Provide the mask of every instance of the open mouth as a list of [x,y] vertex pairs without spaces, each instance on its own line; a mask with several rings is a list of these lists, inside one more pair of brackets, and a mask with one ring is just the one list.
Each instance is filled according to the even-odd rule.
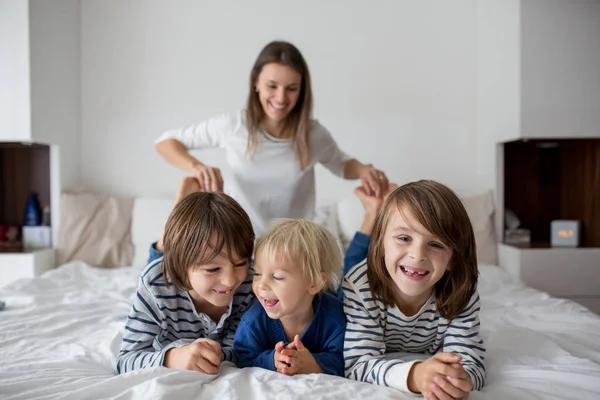
[[276,111],[280,112],[285,110],[285,106],[283,105],[276,105],[271,102],[268,102],[268,103],[271,107],[272,108]]
[[212,290],[218,294],[225,295],[226,295],[231,293],[232,291],[231,289],[227,290],[218,290],[214,289]]
[[426,270],[421,268],[416,268],[408,266],[402,265],[400,265],[400,268],[403,273],[409,278],[413,280],[420,280],[425,278],[429,273],[430,272]]
[[263,303],[266,308],[270,308],[274,307],[278,304],[279,300],[275,299],[270,299],[262,297]]

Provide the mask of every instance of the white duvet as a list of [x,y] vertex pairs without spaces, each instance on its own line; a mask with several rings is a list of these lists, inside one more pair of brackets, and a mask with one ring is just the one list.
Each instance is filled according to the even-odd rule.
[[[0,291],[0,298],[7,303],[6,309],[0,312],[0,399],[153,399],[157,398],[216,399],[403,399],[412,397],[393,390],[324,375],[289,377],[256,368],[240,369],[224,364],[218,377],[208,378],[199,373],[161,368],[140,371],[118,376],[113,375],[114,360],[120,346],[121,334],[140,271],[134,268],[98,269],[79,263],[71,263],[49,272],[42,278],[18,281]],[[575,303],[552,298],[545,294],[515,283],[497,267],[483,265],[480,285],[482,334],[488,349],[486,359],[487,376],[484,390],[471,393],[470,399],[600,399],[600,318]]]

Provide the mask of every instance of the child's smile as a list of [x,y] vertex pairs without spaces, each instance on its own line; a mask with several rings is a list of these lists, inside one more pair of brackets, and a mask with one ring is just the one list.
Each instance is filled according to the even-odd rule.
[[414,267],[407,265],[400,265],[401,270],[409,279],[419,281],[424,279],[430,272],[431,271],[426,270],[426,269]]
[[280,254],[269,254],[261,248],[256,251],[254,267],[255,273],[253,280],[253,290],[269,317],[273,319],[305,319],[308,315],[312,318],[312,300],[318,291],[304,274],[301,267],[292,262]]

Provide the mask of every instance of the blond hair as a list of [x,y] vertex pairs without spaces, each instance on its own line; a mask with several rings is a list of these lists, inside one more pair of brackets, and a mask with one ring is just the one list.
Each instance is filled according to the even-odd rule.
[[246,123],[249,134],[247,146],[247,152],[251,157],[257,148],[261,122],[264,118],[265,114],[259,99],[259,95],[255,89],[258,78],[264,66],[271,63],[275,63],[290,67],[300,74],[302,78],[299,97],[295,107],[286,118],[283,131],[290,133],[293,142],[296,155],[303,169],[307,166],[310,160],[310,139],[309,132],[312,125],[311,121],[313,104],[310,73],[306,62],[300,51],[292,43],[281,41],[273,41],[265,46],[261,51],[252,68],[249,81],[249,91],[246,109]]
[[[277,254],[283,256],[288,260],[295,262],[302,268],[304,274],[315,286],[332,291],[336,290],[340,282],[341,264],[341,256],[339,247],[333,235],[325,228],[314,222],[301,219],[280,219],[272,223],[268,229],[260,236],[255,245],[256,251],[260,249],[270,256]],[[325,273],[325,279],[322,278]]]
[[452,254],[449,269],[435,285],[436,307],[442,317],[451,320],[464,310],[477,287],[478,273],[474,232],[467,212],[459,197],[447,186],[431,180],[422,180],[402,185],[389,195],[375,221],[367,261],[367,274],[371,291],[374,298],[381,301],[387,306],[393,306],[395,285],[385,265],[384,237],[392,213],[410,212],[424,228],[452,249]]
[[253,228],[249,217],[237,201],[223,193],[216,193],[196,192],[185,197],[175,205],[167,220],[164,235],[164,245],[163,268],[165,283],[169,287],[168,276],[178,290],[192,290],[187,277],[188,269],[208,263],[225,249],[232,264],[239,261],[232,258],[237,257],[249,260],[252,254],[255,236]]

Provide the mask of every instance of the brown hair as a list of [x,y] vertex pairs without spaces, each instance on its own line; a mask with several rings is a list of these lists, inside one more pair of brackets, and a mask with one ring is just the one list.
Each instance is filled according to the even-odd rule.
[[460,199],[451,189],[435,181],[423,180],[403,185],[395,190],[386,200],[376,219],[368,254],[368,265],[367,274],[371,291],[376,299],[382,301],[387,307],[395,304],[393,293],[396,287],[386,268],[385,261],[384,237],[390,217],[395,212],[409,211],[430,233],[452,249],[452,254],[449,269],[435,285],[436,307],[441,316],[450,320],[464,310],[477,287],[478,273],[474,232],[468,215]]
[[[316,286],[334,291],[339,284],[342,263],[340,249],[333,235],[325,228],[314,222],[301,219],[280,219],[272,223],[269,227],[258,239],[256,245],[256,250],[262,249],[269,257],[279,253],[287,259],[298,263],[306,277]],[[327,277],[323,280],[322,272]]]
[[264,116],[264,111],[259,99],[259,95],[255,90],[255,85],[264,66],[271,63],[276,63],[290,67],[299,73],[302,77],[299,98],[294,108],[286,118],[284,127],[284,131],[290,132],[293,140],[295,151],[302,168],[308,164],[310,157],[309,131],[311,127],[312,109],[313,104],[310,73],[307,65],[300,51],[290,43],[282,41],[273,41],[264,47],[257,58],[251,71],[249,83],[249,91],[246,109],[246,123],[249,134],[247,150],[248,154],[252,155],[256,149],[261,122]]
[[166,285],[169,286],[167,278],[171,278],[172,283],[180,290],[191,290],[186,274],[188,269],[200,265],[207,264],[225,249],[232,263],[240,261],[232,258],[237,257],[250,259],[253,251],[255,236],[249,216],[234,199],[223,193],[214,193],[196,192],[185,197],[176,204],[167,220],[164,235],[163,273]]

